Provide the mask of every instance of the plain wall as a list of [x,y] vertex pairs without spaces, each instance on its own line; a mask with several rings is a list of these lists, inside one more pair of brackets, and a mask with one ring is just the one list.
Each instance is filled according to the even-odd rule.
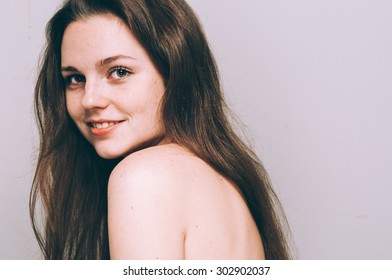
[[[211,1],[189,0],[202,21],[219,65],[227,100],[247,128],[247,135],[262,159],[286,211],[296,245],[298,259],[392,259],[392,171],[392,82],[392,2],[387,0],[369,0],[365,1],[343,0],[321,1],[314,0],[280,1],[253,0],[239,1],[215,0]],[[3,107],[0,112],[3,125],[1,141],[0,212],[0,259],[38,259],[40,255],[29,221],[28,200],[38,140],[33,115],[33,90],[38,58],[44,43],[44,26],[60,1],[46,0],[6,1],[0,10],[1,62],[1,76]]]
[[38,140],[33,111],[33,89],[37,71],[38,59],[44,43],[44,30],[46,23],[54,12],[60,1],[40,0],[19,0],[15,1],[3,1],[0,10],[0,32],[1,44],[0,59],[1,63],[0,72],[2,107],[0,111],[2,123],[2,131],[0,141],[0,166],[0,259],[36,259],[41,257],[30,223],[28,205],[28,200],[34,169],[34,165]]

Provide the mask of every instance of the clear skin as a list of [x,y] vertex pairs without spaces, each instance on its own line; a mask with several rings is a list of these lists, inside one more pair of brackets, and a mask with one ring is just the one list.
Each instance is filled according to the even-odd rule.
[[160,112],[160,103],[164,90],[164,81],[146,52],[127,27],[117,18],[111,15],[92,16],[87,20],[73,22],[66,28],[62,44],[62,73],[67,85],[66,91],[67,111],[85,138],[92,144],[99,155],[104,158],[113,158],[124,157],[111,174],[108,186],[108,218],[110,253],[112,259],[264,259],[264,253],[260,235],[246,204],[234,184],[222,176],[204,162],[179,145],[170,142],[170,138],[166,136]]

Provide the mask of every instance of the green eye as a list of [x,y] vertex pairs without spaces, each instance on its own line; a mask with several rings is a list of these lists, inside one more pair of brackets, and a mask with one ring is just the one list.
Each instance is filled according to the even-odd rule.
[[65,78],[65,80],[67,85],[71,85],[80,84],[85,82],[85,77],[84,77],[81,75],[71,75]]
[[117,72],[117,76],[122,77],[127,75],[129,73],[124,69],[118,69]]
[[111,70],[109,76],[114,79],[120,79],[124,77],[125,77],[131,73],[131,72],[124,67],[115,67],[115,68]]

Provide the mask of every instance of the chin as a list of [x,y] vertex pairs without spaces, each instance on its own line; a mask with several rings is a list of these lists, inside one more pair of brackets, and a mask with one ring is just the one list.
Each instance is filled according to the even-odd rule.
[[105,149],[95,147],[95,150],[96,152],[101,158],[111,160],[109,159],[114,159],[124,157],[124,153],[120,151],[117,150]]
[[96,146],[94,147],[97,154],[102,158],[110,160],[111,159],[115,159],[124,158],[128,155],[143,148],[144,147],[137,148],[129,147],[129,149],[124,149],[124,146],[121,150],[120,147],[114,148],[112,147],[114,146],[108,147],[98,147]]
[[131,144],[126,145],[122,142],[107,142],[95,143],[94,148],[97,154],[102,158],[107,159],[111,159],[124,158],[129,155],[133,153],[144,149],[149,147],[158,145],[162,139],[162,137],[158,137],[160,138],[155,138],[151,140],[143,142],[135,142]]
[[99,156],[104,159],[110,160],[111,159],[115,159],[121,157],[121,155],[114,154],[112,153],[102,152],[96,151]]

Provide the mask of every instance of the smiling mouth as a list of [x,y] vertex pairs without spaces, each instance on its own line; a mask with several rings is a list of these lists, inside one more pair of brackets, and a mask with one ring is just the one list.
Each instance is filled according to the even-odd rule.
[[106,122],[89,122],[88,125],[90,128],[91,133],[95,136],[98,137],[109,135],[111,131],[113,131],[119,124],[123,122],[124,121],[108,121]]
[[91,127],[99,129],[105,129],[109,127],[113,126],[121,122],[119,121],[115,121],[117,122],[100,122],[98,123],[90,122],[89,125]]

